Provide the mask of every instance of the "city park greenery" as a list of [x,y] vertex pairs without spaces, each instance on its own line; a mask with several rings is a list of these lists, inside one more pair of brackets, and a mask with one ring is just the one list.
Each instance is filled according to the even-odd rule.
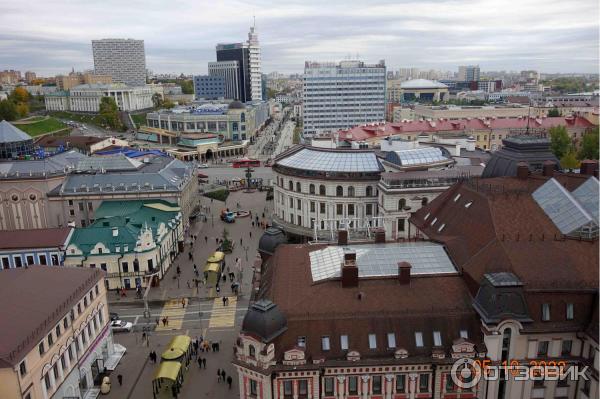
[[119,117],[119,112],[118,107],[113,97],[103,97],[100,102],[99,109],[99,115],[103,123],[113,129],[118,130],[122,129],[122,123]]
[[30,97],[28,92],[23,87],[17,87],[8,97],[7,99],[0,101],[0,120],[14,121],[15,120],[26,117],[29,113],[29,107],[28,102]]
[[578,152],[573,141],[570,137],[565,126],[556,126],[549,129],[551,144],[551,149],[553,153],[561,161],[561,166],[565,169],[573,169],[578,168],[581,160],[588,159],[599,160],[599,128],[597,127],[584,134]]

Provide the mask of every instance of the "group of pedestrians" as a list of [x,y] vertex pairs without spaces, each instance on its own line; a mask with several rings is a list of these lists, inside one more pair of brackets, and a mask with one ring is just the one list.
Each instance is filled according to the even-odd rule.
[[217,377],[218,377],[217,381],[220,382],[226,382],[228,385],[230,390],[232,388],[232,384],[233,380],[231,376],[226,374],[226,371],[223,369],[218,369],[217,372]]

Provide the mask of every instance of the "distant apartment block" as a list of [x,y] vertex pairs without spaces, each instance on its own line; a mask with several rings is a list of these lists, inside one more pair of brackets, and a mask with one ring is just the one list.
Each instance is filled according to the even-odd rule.
[[18,83],[21,79],[21,73],[20,71],[12,70],[3,70],[5,71],[0,71],[0,84],[13,84]]
[[36,78],[36,73],[31,71],[27,71],[26,73],[25,71],[25,79],[28,84],[31,84]]
[[115,82],[122,83],[133,86],[141,86],[146,84],[146,68],[144,42],[143,40],[126,39],[104,39],[100,40],[92,40],[92,45],[95,74],[110,75]]
[[470,65],[468,66],[459,66],[458,76],[458,80],[466,82],[475,81],[480,81],[480,67],[477,65]]
[[59,90],[69,90],[74,87],[79,85],[86,84],[109,84],[113,83],[112,77],[109,75],[101,75],[89,73],[78,73],[72,72],[67,75],[59,75],[55,78],[57,86]]
[[320,131],[333,131],[368,123],[380,122],[385,120],[386,86],[386,67],[384,61],[374,64],[367,64],[361,61],[343,61],[337,64],[332,63],[306,62],[304,72],[303,107],[304,134],[314,134]]

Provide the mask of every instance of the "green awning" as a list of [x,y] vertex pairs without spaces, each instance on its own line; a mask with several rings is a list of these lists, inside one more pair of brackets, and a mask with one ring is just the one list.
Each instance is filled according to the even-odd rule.
[[160,363],[159,369],[155,372],[154,380],[161,379],[168,379],[174,381],[176,381],[181,369],[181,365],[179,362],[168,361]]

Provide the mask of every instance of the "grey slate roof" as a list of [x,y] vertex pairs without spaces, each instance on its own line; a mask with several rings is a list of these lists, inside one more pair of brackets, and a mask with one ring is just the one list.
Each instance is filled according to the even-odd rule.
[[4,120],[0,121],[0,143],[16,142],[23,141],[32,140],[32,137],[28,135],[28,134],[17,128],[10,123]]
[[550,149],[550,140],[534,136],[523,136],[514,136],[503,139],[503,147],[499,150],[493,153],[484,170],[482,176],[484,178],[508,176],[516,176],[518,162],[527,162],[531,171],[540,170],[544,161],[552,161],[559,165],[559,161]]
[[142,163],[139,169],[124,171],[112,171],[108,170],[104,173],[71,173],[65,180],[59,191],[52,194],[65,195],[73,194],[116,191],[121,192],[127,191],[138,192],[176,192],[181,191],[186,183],[192,176],[192,167],[176,159],[164,157],[155,157],[150,159],[148,163]]
[[99,171],[103,170],[110,171],[130,171],[139,169],[142,164],[142,162],[129,158],[123,154],[115,154],[115,155],[99,157],[90,157],[82,159],[77,165],[76,169],[79,171]]
[[77,151],[71,150],[44,159],[34,160],[18,160],[6,162],[0,162],[0,179],[8,179],[34,177],[57,175],[65,174],[68,169],[74,167],[82,159],[88,157],[82,154]]

